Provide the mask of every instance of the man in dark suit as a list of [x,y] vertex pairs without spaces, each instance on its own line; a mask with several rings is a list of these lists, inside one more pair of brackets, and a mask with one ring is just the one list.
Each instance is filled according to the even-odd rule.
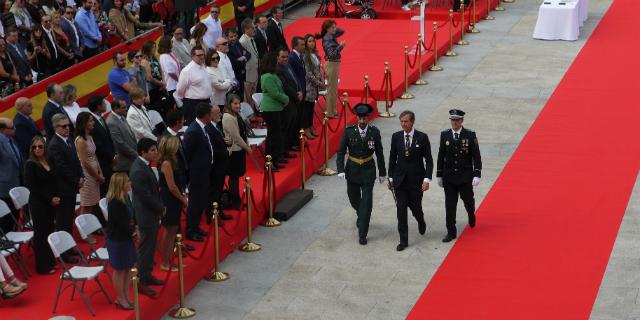
[[42,16],[42,23],[43,35],[44,41],[51,55],[50,64],[46,67],[49,67],[53,73],[60,71],[60,65],[62,57],[62,52],[58,51],[55,38],[55,34],[52,28],[52,19],[49,15]]
[[286,40],[284,36],[284,28],[281,21],[284,15],[284,9],[279,5],[275,5],[272,10],[272,15],[268,22],[268,26],[266,30],[267,39],[267,43],[270,51],[273,52],[281,48],[285,48],[288,52],[289,50]]
[[[55,129],[53,125],[51,120],[54,115],[60,113],[70,118],[67,113],[62,106],[64,98],[63,87],[55,83],[50,83],[46,91],[48,100],[43,109],[42,118],[44,124],[46,137],[49,141],[55,133]],[[70,127],[70,133],[72,137],[75,129],[72,123],[69,123]]]
[[9,207],[11,211],[10,216],[8,215],[0,219],[0,229],[5,232],[13,231],[15,227],[14,218],[19,218],[19,211],[14,207],[9,195],[9,191],[13,188],[20,186],[22,178],[21,175],[24,159],[20,154],[17,144],[13,139],[15,132],[15,126],[9,118],[0,118],[0,199],[4,201]]
[[227,54],[232,66],[233,71],[236,79],[240,85],[238,86],[239,96],[244,98],[244,83],[246,80],[246,71],[245,69],[247,61],[251,58],[251,54],[242,46],[238,40],[239,36],[237,27],[230,27],[225,30],[225,36],[228,42],[228,50]]
[[150,167],[150,163],[158,160],[159,155],[156,142],[148,138],[143,138],[138,141],[137,148],[139,156],[133,163],[129,174],[132,191],[132,200],[139,239],[139,245],[137,249],[137,265],[140,282],[138,289],[140,293],[153,297],[157,293],[152,289],[148,287],[152,285],[163,285],[164,281],[154,278],[152,274],[155,250],[160,223],[160,218],[166,213],[166,209],[160,197],[159,190],[159,184],[155,174]]
[[403,111],[400,115],[400,123],[403,130],[392,134],[389,163],[389,188],[395,193],[397,210],[398,230],[400,237],[400,244],[396,247],[397,251],[403,251],[408,245],[408,233],[407,208],[410,208],[419,225],[419,234],[424,234],[426,230],[426,225],[422,208],[422,202],[423,192],[427,191],[432,177],[433,165],[430,143],[427,134],[414,129],[415,114],[410,111]]
[[14,29],[9,29],[6,33],[6,49],[8,53],[16,68],[16,71],[20,79],[21,86],[25,86],[29,85],[33,83],[33,76],[31,72],[31,68],[25,48],[19,43],[18,38],[18,31]]
[[115,153],[114,144],[107,124],[102,115],[106,110],[103,96],[90,96],[87,107],[94,118],[95,122],[94,128],[91,132],[96,149],[96,153],[102,173],[105,179],[104,183],[100,185],[100,194],[101,198],[106,196],[111,176],[113,172],[113,166],[115,162]]
[[63,31],[67,36],[69,40],[72,49],[78,61],[82,60],[83,41],[83,37],[79,27],[75,21],[74,16],[75,13],[73,7],[67,6],[64,10],[64,14],[61,20],[61,27]]
[[290,158],[296,157],[288,152],[288,150],[299,151],[299,132],[300,128],[298,118],[298,107],[303,98],[303,91],[304,91],[296,79],[295,75],[288,63],[289,57],[289,52],[285,49],[280,49],[278,55],[277,61],[278,63],[276,73],[282,83],[285,94],[289,97],[289,104],[283,109],[283,133],[284,139],[283,143],[285,154],[281,159]]
[[[65,231],[72,234],[72,225],[75,214],[76,196],[84,181],[84,177],[82,169],[70,131],[71,123],[69,119],[65,114],[54,114],[51,120],[55,133],[48,140],[48,158],[51,168],[56,172],[56,176],[58,183],[58,193],[60,198],[60,202],[56,209],[56,231]],[[78,260],[73,258],[67,254],[63,258],[67,262],[74,263]]]
[[114,145],[114,149],[116,153],[116,160],[113,169],[116,172],[129,172],[131,166],[133,162],[138,157],[137,150],[137,144],[135,135],[125,119],[128,111],[128,107],[123,100],[118,99],[114,99],[112,103],[112,112],[107,120],[107,126],[109,129]]
[[[221,122],[222,114],[219,108],[211,108],[211,121],[206,127],[210,139],[214,150],[214,164],[211,169],[210,190],[209,188],[210,203],[216,202],[220,204],[226,178],[229,168],[229,162],[230,152],[228,148],[231,144],[231,141],[229,137],[225,137]],[[222,220],[230,220],[232,217],[223,213],[223,208],[219,205],[219,215]],[[211,219],[211,214],[207,215],[208,221]]]
[[256,17],[254,21],[256,28],[256,33],[254,37],[254,41],[255,41],[260,61],[269,51],[267,41],[268,39],[266,31],[268,26],[268,18],[262,15]]
[[480,183],[482,164],[478,140],[474,131],[462,127],[465,113],[457,108],[449,111],[451,123],[451,129],[441,131],[436,174],[439,187],[444,187],[445,197],[446,225],[448,233],[442,242],[449,242],[457,237],[456,220],[456,213],[458,197],[462,200],[468,215],[469,225],[472,229],[476,225],[475,204],[473,188]]
[[31,99],[24,97],[20,97],[15,101],[16,114],[13,121],[15,129],[15,134],[14,138],[17,143],[23,159],[28,159],[29,155],[29,149],[32,139],[36,136],[41,134],[31,116],[33,109]]
[[186,236],[187,240],[202,242],[206,233],[199,226],[201,221],[202,213],[209,210],[210,206],[209,199],[210,201],[209,193],[211,169],[214,163],[214,149],[205,126],[210,123],[211,105],[203,102],[196,105],[196,120],[191,123],[185,133],[184,144],[185,155],[189,171],[189,196],[187,210],[187,225]]
[[235,19],[237,27],[241,26],[243,20],[247,18],[252,19],[255,11],[254,0],[233,0],[234,14]]

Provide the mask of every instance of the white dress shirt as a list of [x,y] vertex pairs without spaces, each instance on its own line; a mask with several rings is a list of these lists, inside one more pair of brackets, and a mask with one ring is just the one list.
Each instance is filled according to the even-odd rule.
[[226,104],[226,94],[233,84],[233,80],[229,76],[225,70],[219,67],[210,67],[205,68],[210,77],[212,94],[211,99],[212,104],[217,105],[222,105]]
[[220,61],[218,67],[223,69],[229,77],[231,79],[237,84],[238,82],[235,76],[231,62],[227,54],[223,53],[224,52],[217,51],[220,57]]
[[453,137],[455,138],[455,134],[457,133],[458,134],[458,138],[460,138],[461,131],[462,127],[456,131],[453,128],[451,129]]
[[222,36],[222,30],[221,23],[220,19],[215,20],[210,16],[205,19],[201,22],[207,26],[207,30],[203,38],[204,43],[208,49],[214,49],[216,46],[216,40]]
[[176,90],[177,81],[168,74],[170,73],[174,73],[179,76],[180,74],[180,63],[177,57],[176,57],[171,53],[160,54],[159,60],[162,72],[163,79],[166,84],[166,91],[172,91]]
[[210,77],[204,65],[200,65],[192,61],[181,71],[176,88],[176,96],[181,99],[185,98],[190,99],[210,99],[212,94],[211,90]]

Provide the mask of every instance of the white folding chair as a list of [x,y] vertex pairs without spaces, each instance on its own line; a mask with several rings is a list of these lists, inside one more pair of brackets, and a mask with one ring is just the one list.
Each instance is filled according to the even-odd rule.
[[[26,278],[30,277],[30,274],[24,263],[22,256],[19,250],[21,244],[29,243],[33,238],[33,231],[23,232],[14,232],[12,231],[5,233],[0,229],[0,238],[6,242],[13,244],[13,248],[9,248],[1,251],[4,257],[11,257],[20,270],[20,271]],[[11,211],[7,204],[2,200],[0,200],[0,219],[8,215],[15,221],[15,218],[11,215],[10,215]]]
[[102,226],[96,216],[92,214],[82,214],[75,218],[75,223],[81,237],[84,240],[89,244],[89,248],[90,252],[87,258],[90,261],[99,261],[101,265],[105,267],[105,271],[108,275],[109,273],[106,267],[106,263],[109,261],[109,257],[108,252],[106,248],[102,247],[95,249],[91,243],[87,239],[90,235],[97,231],[102,229]]
[[[33,239],[34,232],[30,231],[18,232],[10,231],[5,234],[8,240],[17,243],[23,244],[27,243]],[[1,219],[8,215],[13,219],[16,224],[17,224],[16,218],[10,215],[11,211],[7,204],[2,200],[0,200],[0,219]]]
[[151,122],[154,127],[159,124],[164,122],[163,121],[161,114],[155,110],[148,110],[147,113],[149,116]]
[[25,208],[28,204],[30,193],[29,189],[22,186],[12,188],[9,192],[9,195],[13,203],[15,208],[21,211],[23,220],[21,226],[19,223],[18,226],[21,229],[28,229],[33,230],[33,224],[30,217],[25,210]]
[[100,209],[105,219],[105,221],[108,221],[108,203],[106,198],[101,198],[103,199],[100,199],[98,204],[99,204]]
[[253,95],[252,93],[252,98],[255,104],[256,108],[260,111],[261,111],[260,104],[261,106],[261,102],[263,95],[263,93],[254,93]]
[[[98,266],[90,267],[81,252],[80,257],[86,266],[74,266],[69,269],[61,257],[61,254],[71,249],[76,248],[76,243],[70,234],[65,231],[58,231],[48,235],[48,242],[55,258],[57,258],[64,269],[60,277],[60,281],[54,304],[53,313],[56,313],[57,306],[61,293],[69,287],[73,288],[71,299],[73,301],[76,290],[78,291],[92,315],[96,315],[88,299],[92,297],[97,291],[92,294],[88,297],[83,293],[84,285],[87,280],[95,280],[98,285],[110,304],[112,301],[100,281],[98,277],[104,270],[104,266]],[[64,281],[69,281],[72,283],[63,288],[62,286]],[[83,282],[80,287],[79,282]]]

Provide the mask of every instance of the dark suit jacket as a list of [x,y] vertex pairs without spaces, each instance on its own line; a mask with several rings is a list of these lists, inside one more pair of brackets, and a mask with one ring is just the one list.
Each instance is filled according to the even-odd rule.
[[214,164],[212,170],[212,175],[224,175],[228,174],[229,166],[229,153],[226,145],[224,141],[224,138],[222,126],[222,121],[218,125],[218,129],[214,128],[213,124],[209,124],[206,128],[208,132],[211,141],[214,148]]
[[[52,102],[48,101],[47,102],[44,107],[42,115],[42,119],[44,123],[45,131],[47,139],[51,139],[51,137],[55,134],[55,130],[52,123],[52,117],[56,114],[60,113],[64,114],[68,116],[68,115],[61,105],[57,107]],[[71,126],[70,131],[72,137],[75,130],[73,123],[69,120]]]
[[15,132],[14,139],[17,143],[21,153],[23,159],[27,159],[29,154],[29,149],[32,139],[37,135],[41,135],[41,133],[38,129],[34,121],[29,117],[23,115],[19,113],[17,113],[14,118],[13,123],[14,121]]
[[112,171],[113,164],[113,160],[115,156],[115,150],[113,141],[108,127],[104,127],[100,122],[96,120],[94,126],[94,128],[91,132],[96,149],[96,155],[98,159],[100,166],[105,177],[109,176]]
[[[45,39],[45,43],[51,55],[51,61],[49,61],[55,65],[49,66],[52,70],[57,71],[58,71],[59,64],[61,57],[61,52],[58,50],[54,49],[54,48],[56,44],[52,42],[51,41],[48,36],[43,27],[42,37]],[[56,52],[58,53],[57,58],[56,56]],[[53,34],[53,29],[52,32]]]
[[[189,177],[188,176],[188,170],[187,161],[185,155],[183,142],[180,136],[176,137],[179,139],[180,143],[180,148],[179,148],[177,157],[179,170],[180,170],[183,175],[182,175],[186,181]],[[161,137],[170,136],[174,136],[166,129],[162,132]]]
[[163,212],[164,206],[160,196],[158,180],[150,167],[139,158],[136,158],[131,167],[129,175],[132,186],[132,201],[134,209],[136,222],[142,228],[157,228],[159,225],[159,220]]
[[436,177],[442,177],[444,181],[457,184],[466,183],[470,183],[474,177],[481,177],[482,162],[478,143],[476,133],[463,127],[460,132],[460,137],[456,142],[452,130],[448,129],[441,132],[439,149],[437,161],[437,168]]
[[262,34],[262,33],[256,26],[256,33],[254,37],[254,41],[255,41],[259,56],[260,61],[269,51],[267,41]]
[[251,54],[246,50],[242,46],[239,42],[235,42],[235,43],[229,46],[228,56],[231,62],[234,73],[237,80],[241,83],[245,82],[246,76],[246,72],[245,70],[246,62],[238,61],[239,58],[244,56],[247,61],[251,58]]
[[288,63],[290,68],[294,75],[300,90],[303,94],[303,97],[306,96],[306,72],[305,68],[304,63],[301,58],[296,53],[292,51],[289,55],[288,59]]
[[274,20],[270,18],[268,22],[268,26],[266,30],[267,38],[267,43],[270,51],[272,52],[277,50],[280,48],[285,48],[289,50],[286,40],[283,33],[280,30]]
[[18,160],[15,155],[14,151],[12,149],[8,138],[0,133],[0,197],[5,198],[9,198],[9,193],[10,189],[20,186],[21,180],[21,170],[23,159]]
[[76,43],[77,40],[81,47],[83,42],[83,37],[78,25],[74,20],[73,24],[75,25],[78,35],[78,39],[77,39],[74,31],[71,25],[65,18],[61,18],[61,27],[62,29],[69,39],[70,44],[76,56],[82,56],[82,53],[80,52],[80,48]]
[[185,133],[185,137],[183,142],[187,163],[189,170],[189,178],[191,189],[202,187],[208,187],[209,183],[210,172],[212,167],[212,158],[209,141],[204,132],[197,121],[193,121],[189,126]]
[[57,135],[54,134],[48,144],[48,158],[50,166],[55,170],[58,181],[58,192],[64,196],[75,196],[79,189],[79,180],[84,176],[80,162],[78,158],[74,143],[70,136],[68,145]]
[[18,53],[12,45],[8,43],[6,43],[5,47],[9,54],[16,68],[16,71],[19,77],[21,82],[26,81],[25,78],[26,76],[31,75],[31,69],[26,53],[25,48],[19,43],[17,43],[18,50],[20,50],[22,54]]
[[[244,19],[248,18],[252,18],[254,15],[255,8],[254,4],[254,0],[233,0],[234,12],[235,20],[241,23]],[[238,11],[236,8],[240,6],[245,6],[247,7],[245,11],[243,12]],[[237,28],[241,28],[240,24]],[[242,34],[242,30],[240,30],[241,32]]]
[[299,102],[298,98],[297,93],[300,89],[298,83],[288,70],[290,67],[287,65],[278,65],[276,73],[282,83],[283,89],[285,93],[289,98],[290,102],[297,104]]
[[414,129],[413,137],[408,157],[405,153],[405,131],[400,131],[392,134],[389,163],[389,177],[393,179],[393,183],[394,187],[399,187],[405,180],[408,186],[420,188],[424,178],[432,179],[433,161],[430,144],[427,134]]

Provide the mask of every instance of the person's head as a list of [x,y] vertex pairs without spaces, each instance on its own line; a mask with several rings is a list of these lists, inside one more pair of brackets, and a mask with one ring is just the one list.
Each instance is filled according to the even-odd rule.
[[203,65],[204,64],[205,56],[205,50],[200,46],[196,46],[192,48],[191,53],[191,58],[193,62],[199,65]]
[[222,114],[220,108],[218,107],[213,107],[211,108],[210,117],[210,121],[214,123],[218,123],[220,122],[222,118]]
[[219,37],[216,41],[216,49],[218,52],[227,53],[228,53],[229,49],[229,42],[226,38],[222,37]]
[[176,156],[180,146],[180,141],[178,137],[169,135],[161,138],[159,144],[159,164],[161,164],[165,161],[169,161],[172,167],[177,167],[177,156]]
[[449,117],[451,124],[452,129],[456,131],[460,130],[462,126],[464,119],[465,112],[459,109],[451,109],[449,112]]
[[259,65],[260,73],[261,74],[270,73],[274,74],[276,71],[277,63],[278,59],[277,58],[277,54],[274,52],[269,52],[262,58]]
[[88,99],[87,108],[93,113],[98,115],[102,115],[106,110],[106,106],[103,97],[98,95],[93,95]]
[[47,150],[45,141],[43,137],[37,134],[32,140],[30,144],[29,151],[29,159],[35,161],[47,161]]
[[358,126],[362,129],[366,128],[369,122],[369,118],[368,117],[374,110],[372,106],[368,104],[364,103],[358,103],[353,109],[353,110],[357,117]]
[[229,27],[224,31],[225,36],[231,44],[234,44],[238,39],[238,29],[234,26],[230,27]]
[[163,54],[170,53],[172,49],[172,41],[170,36],[163,36],[160,40],[158,44],[158,52],[159,54]]
[[130,90],[129,95],[130,101],[134,104],[138,106],[140,106],[144,104],[145,93],[142,89],[138,87],[135,87]]
[[216,4],[213,4],[210,9],[210,15],[214,20],[218,20],[219,19],[220,11],[220,6]]
[[32,114],[33,110],[32,103],[30,99],[25,97],[20,97],[16,99],[15,106],[17,112],[22,114],[25,115],[29,116]]
[[203,123],[208,123],[211,121],[210,116],[211,109],[212,107],[211,105],[207,103],[201,102],[196,105],[196,117]]
[[316,40],[316,39],[315,35],[311,34],[307,34],[304,36],[305,50],[308,52],[317,53]]
[[9,12],[12,5],[12,1],[10,0],[0,0],[1,4],[0,10],[2,10],[2,13],[7,13]]
[[254,37],[255,33],[255,27],[252,20],[249,18],[245,18],[241,23],[241,29],[243,32],[245,34],[250,37]]
[[[42,39],[43,31],[41,25],[37,24],[34,24],[31,33],[31,37],[32,43],[33,41],[35,45],[40,45],[43,38]],[[16,34],[16,40],[17,38],[17,32]],[[7,40],[9,40],[8,37]],[[7,41],[10,42],[12,41]]]
[[166,114],[165,121],[166,125],[170,128],[175,132],[177,132],[182,128],[184,123],[184,119],[183,112],[179,109],[172,109]]
[[178,26],[174,26],[173,31],[173,36],[176,40],[181,42],[184,38],[184,30],[182,27]]
[[155,56],[156,54],[156,43],[152,41],[145,41],[143,45],[141,50],[144,57],[148,58],[148,59]]
[[101,1],[94,1],[88,5],[89,8],[85,10],[91,10],[95,12],[100,12],[101,10]]
[[64,93],[63,89],[61,85],[54,83],[50,83],[52,84],[49,84],[46,91],[48,99],[58,104],[62,104],[64,101]]
[[52,26],[58,28],[56,27],[60,27],[60,22],[61,16],[59,12],[58,11],[54,11],[51,15]]
[[112,112],[113,112],[120,116],[126,116],[128,111],[128,105],[124,102],[126,101],[116,98],[111,102],[111,106]]
[[220,61],[220,57],[217,51],[213,50],[209,50],[206,55],[205,60],[205,65],[208,66],[214,67],[218,67],[219,61]]
[[118,52],[113,53],[112,57],[114,65],[118,68],[120,69],[124,69],[126,65],[126,58],[125,53],[121,51],[116,51]]
[[122,11],[124,7],[124,1],[122,0],[114,0],[113,3],[113,8],[117,9],[118,10]]
[[41,21],[42,27],[47,30],[50,30],[52,27],[52,20],[51,16],[47,15],[43,15],[45,16],[42,16]]
[[15,132],[15,128],[12,120],[8,118],[0,117],[0,133],[7,137],[11,137],[14,136]]
[[268,26],[268,18],[262,15],[255,17],[255,25],[264,31],[266,31],[266,30]]
[[137,149],[138,155],[147,161],[152,162],[157,161],[158,157],[158,150],[156,141],[149,138],[143,138],[138,141],[137,145]]
[[298,36],[294,36],[291,41],[291,47],[294,51],[295,50],[300,53],[304,50],[305,46],[305,42],[303,38]]
[[88,112],[80,112],[76,118],[75,129],[75,136],[82,137],[86,139],[90,134],[91,130],[93,130],[95,124],[94,117]]
[[[127,57],[130,63],[135,66],[139,66],[142,56],[141,52],[137,50],[132,50],[127,53]],[[123,67],[121,68],[124,68],[124,64]]]
[[69,119],[66,115],[59,113],[53,116],[51,121],[55,131],[57,134],[65,138],[69,137],[70,133],[71,124]]
[[413,129],[413,127],[415,120],[415,116],[414,112],[407,110],[401,113],[399,117],[400,121],[400,124],[403,130],[408,133],[409,132]]
[[67,106],[71,106],[77,99],[77,90],[75,86],[70,84],[68,84],[63,87],[63,92],[64,98],[63,105]]
[[193,30],[192,34],[192,38],[199,40],[203,38],[208,29],[208,27],[203,23],[197,23]]
[[18,39],[18,33],[16,29],[12,28],[6,31],[6,36],[5,38],[7,42],[12,44],[16,44]]
[[235,94],[229,94],[227,97],[225,107],[225,112],[230,113],[234,115],[238,115],[240,113],[241,105],[241,100],[239,96]]
[[125,203],[127,203],[128,193],[131,189],[131,184],[129,178],[125,172],[114,172],[111,177],[106,196],[106,199],[109,201],[115,199]]
[[277,59],[277,63],[280,65],[286,65],[288,62],[289,51],[285,48],[280,48],[278,51]]
[[74,8],[70,6],[66,6],[64,10],[64,16],[67,20],[72,21],[73,21],[75,12]]
[[86,10],[91,10],[91,9],[95,2],[99,2],[100,1],[92,0],[80,0],[75,2],[80,2],[81,6]]
[[272,12],[272,17],[278,22],[283,19],[284,15],[284,10],[282,6],[278,5],[277,5],[273,7]]
[[325,20],[322,24],[321,31],[321,36],[323,36],[328,33],[329,34],[335,34],[336,30],[336,23],[334,20],[330,19],[327,19],[329,20]]

